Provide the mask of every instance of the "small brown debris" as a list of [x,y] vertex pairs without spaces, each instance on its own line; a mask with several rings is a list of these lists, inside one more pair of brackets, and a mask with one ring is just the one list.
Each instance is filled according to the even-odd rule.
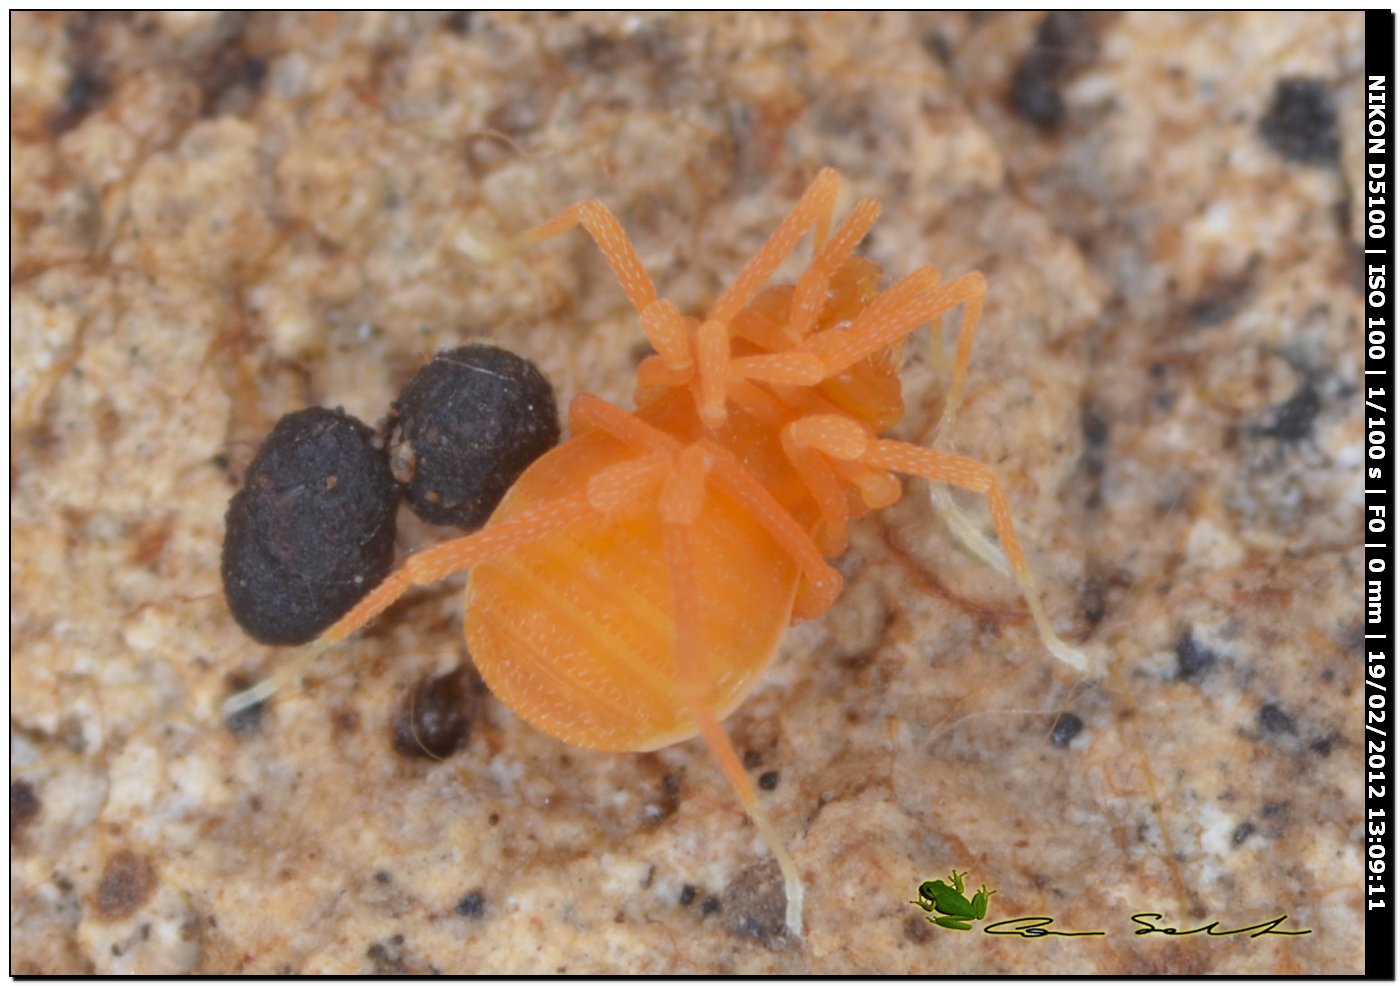
[[148,857],[129,849],[121,849],[108,858],[96,896],[95,908],[100,920],[113,921],[130,917],[148,900],[159,882],[153,865]]
[[41,803],[32,785],[24,780],[10,782],[10,840],[12,845],[23,834],[24,830],[40,813]]

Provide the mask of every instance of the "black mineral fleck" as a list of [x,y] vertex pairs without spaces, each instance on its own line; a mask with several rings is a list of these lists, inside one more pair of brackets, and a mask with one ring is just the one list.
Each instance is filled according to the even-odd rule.
[[49,119],[48,126],[52,134],[61,134],[71,129],[108,97],[112,88],[109,80],[102,75],[95,65],[79,64],[73,67],[68,84],[64,92],[61,109]]
[[1304,164],[1325,164],[1337,162],[1340,152],[1340,138],[1336,107],[1332,92],[1322,80],[1310,78],[1288,77],[1277,81],[1272,102],[1259,124],[1260,134],[1273,150],[1288,160]]
[[1048,133],[1060,129],[1066,121],[1067,110],[1062,94],[1063,86],[1070,76],[1093,61],[1097,57],[1098,41],[1093,20],[1089,13],[1081,11],[1053,11],[1045,16],[1038,26],[1034,40],[1013,73],[1009,97],[1014,113],[1041,131]]
[[1177,679],[1185,681],[1200,679],[1217,663],[1218,657],[1214,651],[1194,638],[1189,629],[1180,638],[1176,648],[1177,670]]
[[1290,399],[1268,408],[1265,415],[1268,420],[1257,429],[1259,433],[1286,443],[1299,443],[1311,437],[1313,433],[1314,423],[1322,407],[1321,397],[1310,382],[1306,382]]
[[534,365],[522,357],[493,346],[476,344],[440,353],[413,378],[394,403],[388,424],[390,460],[394,477],[404,486],[413,510],[427,522],[472,530],[482,526],[520,473],[559,441],[558,415],[551,385]]
[[285,415],[264,442],[228,508],[221,569],[226,597],[234,618],[250,637],[264,644],[291,645],[309,642],[338,620],[388,573],[393,563],[396,508],[399,494],[383,452],[374,446],[370,428],[339,410],[311,408]]
[[1043,57],[1031,55],[1019,64],[1012,78],[1010,99],[1015,112],[1023,119],[1046,133],[1062,127],[1067,114],[1066,109],[1051,62]]
[[1261,707],[1258,713],[1257,718],[1260,727],[1265,733],[1276,734],[1293,734],[1297,732],[1295,720],[1276,703],[1268,703]]
[[481,889],[475,889],[458,900],[454,908],[456,914],[475,920],[479,920],[485,916],[486,906],[484,894]]

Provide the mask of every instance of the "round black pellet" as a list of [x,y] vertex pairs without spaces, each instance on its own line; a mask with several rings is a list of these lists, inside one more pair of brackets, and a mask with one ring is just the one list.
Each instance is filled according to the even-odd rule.
[[358,420],[338,410],[311,408],[283,416],[264,442],[228,507],[221,567],[226,598],[234,618],[251,637],[264,644],[290,645],[308,642],[332,625],[388,574],[394,560],[395,515],[400,492],[391,475],[384,452],[374,446],[372,430]]
[[389,454],[394,476],[404,487],[413,510],[427,522],[472,530],[482,526],[520,473],[560,440],[558,417],[552,386],[539,370],[525,358],[493,346],[475,344],[440,353],[411,380],[393,406],[389,422]]

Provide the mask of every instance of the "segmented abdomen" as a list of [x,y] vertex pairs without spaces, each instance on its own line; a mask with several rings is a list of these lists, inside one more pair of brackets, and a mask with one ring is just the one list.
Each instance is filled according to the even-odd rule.
[[[632,751],[652,749],[685,739],[696,732],[675,681],[672,610],[662,526],[653,491],[620,518],[591,520],[529,544],[473,570],[467,592],[466,634],[472,658],[492,692],[533,726],[568,743],[601,750]],[[797,580],[796,567],[763,529],[725,497],[712,491],[707,496],[694,539],[714,709],[722,717],[739,704],[762,674],[789,624]],[[589,475],[635,454],[607,435],[590,431],[557,447],[529,468],[498,508],[491,522],[582,489]]]

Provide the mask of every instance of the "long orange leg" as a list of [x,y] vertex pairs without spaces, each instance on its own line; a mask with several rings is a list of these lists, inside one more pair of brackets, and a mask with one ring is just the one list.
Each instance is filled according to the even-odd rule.
[[936,307],[932,308],[928,317],[932,323],[933,341],[937,351],[942,352],[942,338],[940,316],[960,304],[963,308],[957,337],[955,363],[944,406],[935,434],[950,430],[960,405],[974,342],[986,291],[985,277],[979,272],[972,272],[946,284],[946,295],[938,299]]
[[592,238],[613,271],[619,283],[640,315],[643,332],[669,368],[680,369],[690,365],[689,341],[684,319],[673,305],[659,298],[633,243],[619,221],[604,204],[596,200],[585,200],[574,205],[524,235],[525,243],[539,242],[581,226]]
[[[954,365],[942,412],[934,432],[933,447],[939,447],[943,438],[952,435],[956,416],[962,401],[964,387],[986,290],[985,278],[978,271],[953,281],[948,287],[960,286],[960,290],[951,296],[963,305],[956,343]],[[930,491],[931,500],[955,535],[970,552],[1005,575],[1010,574],[1006,557],[975,523],[958,507],[946,485],[933,485]],[[930,312],[931,327],[935,352],[942,353],[941,317],[953,304]]]
[[725,422],[730,370],[730,322],[749,302],[811,227],[815,228],[815,254],[820,255],[826,243],[840,181],[839,173],[827,167],[817,175],[792,210],[727,290],[722,294],[696,332],[697,370],[696,395],[700,416],[709,428],[716,429]]
[[826,168],[821,170],[800,198],[798,202],[764,245],[715,304],[706,319],[727,324],[754,296],[796,246],[809,227],[814,227],[818,251],[825,245],[840,181],[839,175],[834,169]]
[[675,640],[675,672],[677,689],[700,733],[778,863],[783,876],[786,896],[785,924],[792,937],[801,939],[804,889],[795,864],[768,819],[752,783],[714,712],[713,675],[708,662],[708,648],[704,636],[703,603],[696,567],[693,541],[705,494],[706,474],[714,464],[709,451],[699,444],[685,449],[663,487],[660,501],[671,586]]
[[995,472],[986,464],[950,453],[896,441],[878,440],[871,443],[859,459],[870,466],[918,476],[986,495],[994,526],[1015,578],[1029,607],[1042,642],[1055,656],[1082,673],[1088,670],[1087,658],[1082,651],[1067,644],[1055,633],[1044,611],[1034,577],[1026,561],[1014,528],[1006,495]]
[[826,612],[840,595],[844,582],[839,572],[827,563],[813,539],[735,456],[721,446],[706,441],[702,443],[714,458],[712,483],[747,511],[794,560],[804,575],[793,610],[794,620],[814,619]]
[[825,378],[837,376],[865,358],[898,342],[929,320],[930,303],[939,301],[940,274],[932,265],[924,265],[904,276],[871,301],[849,327],[827,329],[809,336],[799,344],[799,350],[818,356],[823,362]]
[[[525,235],[524,242],[537,242],[580,226],[591,235],[641,317],[643,330],[667,369],[674,372],[694,370],[697,401],[702,419],[713,429],[724,422],[731,365],[728,323],[753,297],[810,228],[814,228],[814,264],[798,285],[794,327],[798,335],[804,334],[824,302],[830,273],[851,251],[875,221],[880,207],[872,200],[863,200],[829,243],[828,238],[840,178],[832,168],[819,173],[793,209],[714,306],[706,320],[694,329],[695,359],[691,355],[690,332],[686,321],[671,304],[659,299],[635,249],[618,220],[603,204],[593,199],[576,204]],[[822,366],[809,358],[794,365],[789,355],[772,364],[760,356],[755,363],[739,367],[740,372],[771,383],[815,383]]]
[[[835,169],[825,168],[817,175],[788,216],[715,304],[707,319],[727,323],[772,275],[810,227],[814,227],[818,251],[826,244],[840,178]],[[525,235],[528,241],[542,241],[581,225],[593,238],[609,263],[629,298],[640,313],[657,298],[654,286],[623,227],[607,207],[597,200],[585,200],[570,207]]]
[[809,334],[828,298],[830,279],[842,262],[846,260],[873,226],[881,211],[878,201],[866,197],[860,201],[829,242],[816,254],[810,267],[799,278],[796,284],[787,329],[789,341],[794,344]]
[[[936,353],[942,350],[940,315],[961,305],[963,310],[956,348],[956,357],[945,405],[935,432],[935,446],[942,435],[950,433],[962,396],[975,335],[986,290],[985,278],[977,271],[940,285],[936,271],[931,267],[915,270],[875,300],[850,329],[844,332],[827,331],[811,338],[802,348],[822,357],[827,377],[841,373],[855,363],[897,342],[931,320]],[[956,504],[946,489],[934,488],[931,499],[957,538],[976,556],[1005,574],[1009,574],[1006,558]]]
[[591,394],[578,394],[569,405],[570,430],[575,435],[589,429],[600,429],[640,452],[651,453],[660,452],[675,456],[683,449],[679,440],[642,420],[633,413]]
[[875,469],[915,475],[986,495],[994,525],[1011,567],[1011,573],[1018,583],[1030,609],[1042,641],[1055,656],[1082,672],[1087,670],[1087,660],[1082,652],[1064,643],[1053,630],[1041,604],[1036,584],[1015,532],[1007,499],[996,473],[986,464],[951,453],[896,441],[870,439],[859,423],[845,415],[827,414],[809,416],[797,420],[789,430],[795,445],[823,453],[837,462],[857,462]]
[[827,458],[816,450],[802,444],[797,429],[798,421],[782,428],[781,443],[784,453],[816,502],[822,517],[820,548],[827,557],[835,557],[845,553],[848,541],[847,527],[850,516],[846,490],[839,481]]
[[936,321],[940,315],[961,305],[966,305],[959,335],[957,363],[949,394],[954,411],[959,406],[976,327],[986,289],[985,279],[980,272],[974,272],[941,284],[938,272],[930,266],[923,266],[907,275],[874,300],[847,330],[828,330],[810,338],[801,348],[822,356],[828,378],[838,375],[860,361],[890,347],[933,319],[936,336],[941,328]]
[[643,495],[665,471],[666,463],[651,456],[615,464],[593,475],[581,492],[543,504],[471,534],[414,554],[317,639],[258,684],[229,698],[222,709],[226,717],[268,699],[278,690],[294,682],[308,664],[332,645],[345,639],[393,604],[411,587],[433,583],[600,513],[612,514]]
[[580,225],[590,234],[612,269],[632,304],[641,313],[657,296],[654,286],[624,228],[607,207],[597,200],[585,200],[571,206],[525,235],[527,241],[538,242],[564,233]]

